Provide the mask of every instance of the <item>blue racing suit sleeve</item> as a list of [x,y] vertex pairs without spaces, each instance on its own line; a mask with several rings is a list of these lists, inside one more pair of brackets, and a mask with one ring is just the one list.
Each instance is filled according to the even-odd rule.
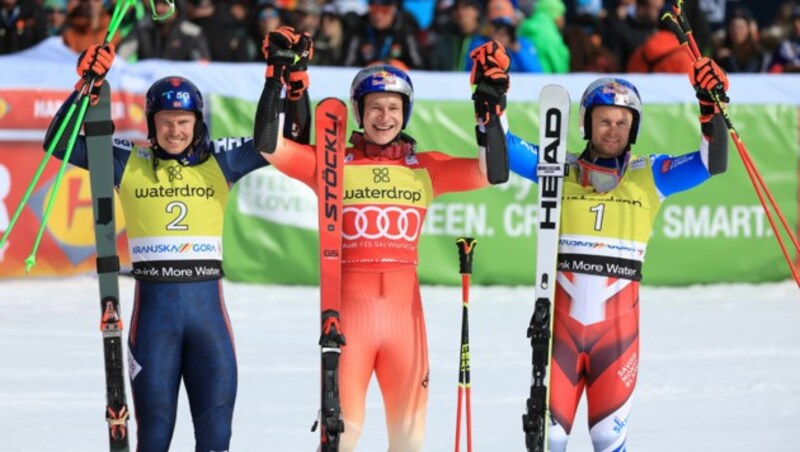
[[703,159],[700,150],[691,153],[675,157],[667,155],[651,155],[652,169],[653,176],[656,187],[664,198],[676,193],[681,192],[696,187],[711,177],[707,164]]
[[245,175],[257,169],[268,165],[268,162],[264,159],[262,155],[254,150],[254,141],[252,137],[240,137],[236,138],[223,138],[213,141],[214,155],[225,177],[229,184],[235,183]]
[[[113,154],[114,180],[114,185],[119,186],[123,172],[133,146],[132,142],[125,140],[113,138],[112,150]],[[88,169],[88,153],[85,136],[79,135],[76,139],[75,144],[69,158],[69,163],[73,165],[84,169]],[[62,161],[66,153],[66,149],[55,149],[52,156]]]
[[510,132],[506,132],[506,138],[508,149],[509,169],[517,175],[538,183],[538,178],[536,173],[538,162],[538,146],[530,143],[518,137]]

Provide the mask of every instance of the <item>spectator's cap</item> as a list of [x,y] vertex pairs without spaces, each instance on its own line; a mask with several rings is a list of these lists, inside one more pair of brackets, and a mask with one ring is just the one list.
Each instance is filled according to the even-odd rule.
[[268,18],[273,17],[280,15],[280,9],[274,0],[258,0],[252,12],[258,20],[264,20]]
[[42,8],[47,11],[66,11],[66,0],[45,0],[42,4]]
[[309,15],[319,15],[321,12],[321,8],[316,0],[298,0],[295,11]]
[[566,11],[566,7],[562,0],[537,0],[535,4],[535,13],[544,13],[549,15],[555,19],[564,16]]
[[400,0],[369,0],[368,3],[369,6],[399,6]]
[[516,25],[517,21],[516,13],[512,4],[509,0],[491,0],[488,5],[488,18],[491,23],[499,23],[511,25]]

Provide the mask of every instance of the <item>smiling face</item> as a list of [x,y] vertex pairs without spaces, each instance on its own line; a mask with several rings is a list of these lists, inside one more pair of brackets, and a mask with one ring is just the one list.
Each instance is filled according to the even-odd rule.
[[590,151],[592,159],[599,158],[613,158],[622,154],[627,148],[633,121],[633,113],[627,108],[612,106],[598,106],[591,110],[591,144]]
[[164,110],[155,114],[154,119],[157,143],[167,153],[173,155],[177,155],[181,153],[191,145],[194,137],[195,124],[197,120],[195,114],[192,112],[181,110]]
[[369,142],[380,145],[384,145],[390,143],[401,132],[403,124],[403,99],[401,95],[397,93],[385,92],[369,93],[364,100],[363,124],[365,137]]

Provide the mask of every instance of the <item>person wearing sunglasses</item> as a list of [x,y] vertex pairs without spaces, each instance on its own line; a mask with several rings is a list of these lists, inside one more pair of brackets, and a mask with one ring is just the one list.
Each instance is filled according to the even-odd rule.
[[[623,78],[603,77],[589,84],[580,100],[579,119],[586,145],[579,155],[567,153],[568,174],[564,176],[557,262],[557,280],[553,319],[549,406],[553,422],[549,430],[549,451],[564,452],[573,425],[577,406],[585,389],[588,405],[589,429],[595,451],[625,450],[632,395],[636,385],[639,359],[639,287],[647,245],[661,204],[668,197],[696,187],[727,168],[727,128],[712,95],[727,103],[728,76],[710,58],[702,58],[689,67],[689,77],[699,99],[701,134],[698,150],[679,156],[656,154],[634,154],[632,150],[644,123],[642,101],[636,86]],[[490,41],[482,54],[473,53],[478,71],[474,73],[475,93],[483,93],[475,102],[476,113],[480,118],[488,111],[498,111],[501,118],[509,83],[501,74],[509,68],[493,63],[508,61],[503,47]],[[536,183],[540,148],[506,131],[510,170]]]

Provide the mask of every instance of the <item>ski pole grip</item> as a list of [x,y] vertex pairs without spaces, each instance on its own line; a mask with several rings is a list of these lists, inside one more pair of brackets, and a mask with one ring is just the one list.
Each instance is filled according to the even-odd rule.
[[459,254],[459,266],[461,274],[471,274],[472,272],[473,253],[477,242],[473,237],[461,237],[456,240],[456,244]]
[[668,27],[678,40],[680,45],[684,45],[688,42],[685,34],[678,23],[673,15],[669,13],[665,13],[661,19]]

